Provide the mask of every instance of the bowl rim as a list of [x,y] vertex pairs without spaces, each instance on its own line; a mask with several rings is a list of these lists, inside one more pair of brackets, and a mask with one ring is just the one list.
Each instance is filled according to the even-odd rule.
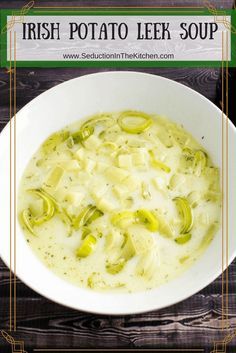
[[[169,304],[163,305],[157,308],[156,309],[152,303],[148,308],[141,308],[133,310],[127,310],[116,312],[107,310],[104,307],[97,310],[92,309],[92,310],[81,308],[72,304],[71,305],[67,302],[61,302],[53,297],[54,296],[48,294],[41,288],[39,289],[25,279],[22,279],[16,268],[16,275],[20,280],[22,282],[37,293],[50,300],[60,305],[87,313],[92,313],[102,315],[108,315],[115,316],[139,314],[163,309],[183,301],[197,293],[209,285],[228,268],[235,258],[236,256],[236,248],[234,248],[232,253],[228,260],[228,265],[224,264],[221,270],[216,270],[211,276],[211,280],[207,279],[197,286],[199,289],[193,289],[186,293],[187,294]],[[92,73],[76,77],[60,83],[41,93],[30,101],[19,110],[16,115],[23,114],[25,110],[29,108],[50,91],[52,91],[58,87],[66,85],[72,81],[85,80],[89,77],[116,75],[145,76],[155,78],[160,80],[169,81],[173,84],[192,92],[190,93],[204,100],[215,109],[218,113],[222,114],[222,111],[211,101],[200,93],[180,82],[154,74],[130,70],[123,70],[121,71],[109,71]],[[233,131],[236,136],[236,128],[232,121],[223,114],[226,119],[228,119],[229,126]],[[0,133],[0,139],[8,130],[10,122],[9,120]],[[9,264],[8,259],[3,256],[0,249],[0,256],[5,265],[9,268]],[[82,287],[72,285],[82,290]],[[117,293],[114,293],[114,298]],[[51,272],[48,268],[47,270]]]

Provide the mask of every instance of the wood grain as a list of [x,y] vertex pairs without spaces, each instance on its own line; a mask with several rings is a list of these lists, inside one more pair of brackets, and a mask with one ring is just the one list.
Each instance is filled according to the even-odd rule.
[[[137,347],[141,348],[162,347],[211,347],[212,341],[221,337],[221,316],[222,314],[221,303],[222,298],[220,294],[214,294],[206,295],[199,293],[194,296],[189,300],[184,301],[176,306],[172,306],[166,309],[141,315],[133,315],[125,317],[119,316],[115,317],[87,314],[66,308],[53,303],[49,304],[47,299],[41,297],[33,298],[18,297],[18,321],[17,334],[27,342],[32,341],[33,347],[44,347],[48,348],[52,347],[63,348],[81,347],[86,348]],[[229,321],[232,329],[236,329],[236,318],[234,294],[229,294],[229,308],[230,312]],[[7,326],[8,315],[3,307],[7,305],[7,298],[3,298],[0,312],[1,316],[5,314],[3,323],[3,327]],[[40,345],[37,343],[40,338]]]
[[[79,6],[84,7],[99,6],[107,6],[130,7],[128,6],[137,7],[160,6],[176,7],[180,6],[189,7],[187,6],[193,7],[204,6],[203,0],[144,0],[98,0],[100,1],[92,0],[78,0],[58,1],[50,0],[52,1],[44,0],[35,0],[35,6],[42,6],[44,7],[49,6],[53,7],[60,6]],[[18,9],[23,6],[28,2],[24,0],[1,0],[1,8],[14,8]],[[233,0],[224,0],[220,1],[216,0],[211,0],[211,3],[217,8],[232,8]]]

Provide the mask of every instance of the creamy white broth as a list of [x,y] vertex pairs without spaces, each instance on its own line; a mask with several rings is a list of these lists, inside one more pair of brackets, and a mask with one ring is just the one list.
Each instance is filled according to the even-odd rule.
[[[220,224],[221,196],[219,182],[219,172],[204,149],[186,130],[167,119],[156,115],[149,116],[144,113],[128,112],[101,114],[88,119],[74,123],[53,135],[36,152],[29,163],[22,177],[18,200],[19,219],[30,247],[48,268],[61,277],[77,285],[97,290],[130,292],[150,289],[158,286],[178,276],[192,265],[210,243]],[[87,225],[78,217],[89,205],[100,212],[98,217]],[[53,215],[46,217],[49,210],[46,205],[47,197],[54,210]],[[92,236],[93,243],[89,243],[84,254],[80,247]],[[148,212],[148,218],[142,218],[144,212]],[[125,211],[129,217],[121,219]],[[109,245],[110,233],[113,243]],[[82,240],[84,230],[88,232]],[[85,134],[75,134],[79,131]]]

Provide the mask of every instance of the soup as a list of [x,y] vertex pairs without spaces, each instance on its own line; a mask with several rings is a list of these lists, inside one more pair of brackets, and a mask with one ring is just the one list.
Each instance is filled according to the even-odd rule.
[[196,261],[212,240],[220,225],[221,203],[221,196],[218,167],[214,166],[208,153],[184,128],[163,117],[136,111],[124,111],[122,112],[97,114],[84,121],[80,120],[49,136],[32,157],[22,177],[18,199],[18,209],[19,219],[27,241],[34,252],[48,268],[61,277],[76,285],[100,291],[118,291],[133,292],[154,288],[180,275]]

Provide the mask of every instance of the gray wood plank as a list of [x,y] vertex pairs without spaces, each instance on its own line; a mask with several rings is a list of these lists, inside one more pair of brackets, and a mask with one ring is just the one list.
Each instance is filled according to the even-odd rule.
[[[64,308],[54,303],[48,306],[48,301],[42,297],[33,299],[23,298],[18,298],[17,323],[18,321],[17,331],[20,336],[28,342],[30,336],[30,344],[41,347],[64,347],[68,348],[77,347],[97,348],[122,347],[141,347],[145,348],[158,347],[173,347],[173,342],[175,347],[194,347],[192,346],[211,347],[212,340],[216,340],[220,337],[222,312],[221,304],[222,298],[221,294],[209,295],[197,294],[189,300],[185,300],[177,306],[173,306],[159,311],[138,315],[132,315],[125,317],[120,316],[114,317],[88,314]],[[232,330],[236,328],[236,305],[234,295],[230,293],[229,298],[229,321]],[[4,320],[1,327],[6,328],[9,320],[8,313],[3,307],[7,307],[7,299],[3,299],[0,311],[1,317],[4,310]]]
[[[203,6],[203,0],[168,0],[170,1],[162,0],[144,0],[146,1],[140,0],[101,0],[97,1],[93,0],[75,0],[61,1],[35,0],[35,6],[54,6],[52,7],[61,6],[80,6],[84,7],[99,6],[114,6],[123,7],[132,6],[136,7],[143,6],[175,6],[173,7],[182,6]],[[27,2],[23,0],[1,0],[1,8],[15,8],[17,9],[25,5]],[[220,1],[216,0],[211,0],[211,3],[217,8],[232,8],[233,2],[232,0],[224,0]]]

